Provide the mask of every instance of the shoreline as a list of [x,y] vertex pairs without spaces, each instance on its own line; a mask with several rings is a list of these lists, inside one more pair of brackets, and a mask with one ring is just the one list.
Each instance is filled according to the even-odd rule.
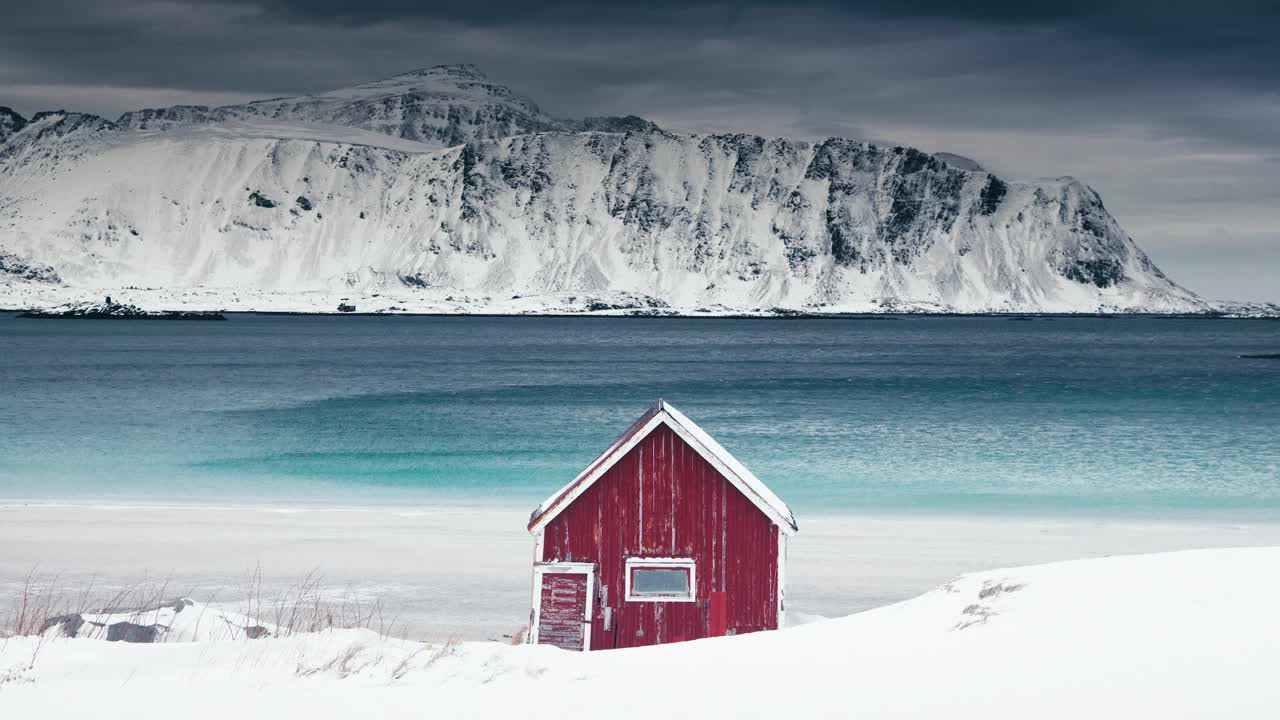
[[[532,540],[526,531],[527,509],[456,507],[416,508],[326,508],[312,511],[282,508],[162,506],[14,505],[0,503],[0,595],[12,597],[29,574],[56,578],[60,587],[124,587],[142,580],[162,583],[199,601],[239,602],[248,578],[258,573],[263,597],[286,594],[311,572],[322,576],[326,587],[380,601],[407,629],[408,636],[436,639],[457,635],[467,640],[497,639],[527,622]],[[804,513],[788,558],[788,610],[796,617],[839,617],[909,599],[965,574],[991,569],[1103,556],[1217,547],[1280,546],[1280,524],[1231,520],[1172,521],[1095,518],[958,517]]]
[[[230,310],[223,308],[161,309],[157,313],[216,313],[229,316],[372,317],[481,318],[561,318],[703,320],[893,320],[922,317],[933,318],[1000,318],[1012,320],[1028,319],[1121,319],[1218,320],[1280,320],[1280,314],[1241,315],[1223,311],[1185,312],[1072,312],[998,311],[960,312],[906,311],[827,313],[794,310],[724,313],[653,312],[641,310],[561,312],[436,312],[404,311],[363,312],[272,310]],[[131,318],[107,318],[51,316],[35,318],[17,318],[22,314],[45,308],[20,307],[16,308],[0,308],[0,314],[14,315],[16,319],[61,319],[74,320],[129,319],[141,320],[154,319],[181,320],[204,319],[155,316]]]
[[[528,515],[536,510],[541,499],[532,495],[518,500],[485,500],[424,490],[419,494],[407,494],[375,500],[365,498],[355,501],[338,495],[305,500],[275,496],[201,497],[176,497],[157,499],[129,496],[0,497],[0,511],[31,509],[89,510],[107,512],[241,512],[286,515],[302,514],[349,513],[388,514],[403,517],[497,513]],[[1139,506],[1118,499],[1107,504],[1056,508],[1013,505],[993,508],[988,502],[981,509],[965,505],[935,506],[916,504],[912,506],[870,503],[859,506],[826,506],[814,510],[802,503],[794,503],[803,530],[806,521],[844,521],[862,519],[891,519],[903,521],[968,521],[990,523],[1019,522],[1066,523],[1116,523],[1159,526],[1208,525],[1280,526],[1280,515],[1271,507],[1177,507]]]

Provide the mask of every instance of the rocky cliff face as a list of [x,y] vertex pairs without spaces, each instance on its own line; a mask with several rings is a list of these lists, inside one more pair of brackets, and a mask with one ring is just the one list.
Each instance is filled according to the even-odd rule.
[[126,114],[118,123],[68,114],[41,116],[0,146],[0,248],[15,265],[44,268],[69,286],[234,289],[271,293],[333,292],[461,302],[457,310],[491,310],[498,297],[556,297],[548,307],[610,305],[609,298],[645,298],[650,306],[727,311],[781,308],[821,311],[930,310],[987,311],[1197,310],[1203,302],[1165,277],[1111,218],[1095,191],[1070,178],[1022,183],[1001,179],[959,159],[841,139],[813,142],[740,135],[670,134],[637,117],[559,121],[468,67],[431,69],[328,94],[214,109],[186,107]]
[[24,127],[27,121],[19,114],[7,107],[0,106],[0,144],[3,144],[10,137]]

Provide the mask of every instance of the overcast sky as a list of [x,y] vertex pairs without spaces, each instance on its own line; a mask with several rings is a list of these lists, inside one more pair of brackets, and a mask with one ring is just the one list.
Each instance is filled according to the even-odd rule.
[[1096,188],[1124,227],[1174,279],[1206,297],[1280,301],[1280,33],[1280,3],[1243,0],[1031,3],[1014,0],[868,0],[864,2],[641,2],[610,7],[591,1],[467,0],[438,4],[416,0],[39,0],[5,12],[0,27],[0,103],[24,113],[63,108],[114,116],[128,109],[184,103],[217,104],[330,89],[434,64],[470,62],[558,116],[637,113],[673,130],[738,131],[808,137],[843,136],[892,141],[970,156],[1009,177],[1075,175]]

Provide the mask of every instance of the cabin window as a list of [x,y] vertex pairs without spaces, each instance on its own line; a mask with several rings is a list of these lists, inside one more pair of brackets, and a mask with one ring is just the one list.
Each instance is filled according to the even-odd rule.
[[696,584],[695,561],[687,558],[629,558],[626,562],[626,600],[638,602],[694,602],[696,593]]

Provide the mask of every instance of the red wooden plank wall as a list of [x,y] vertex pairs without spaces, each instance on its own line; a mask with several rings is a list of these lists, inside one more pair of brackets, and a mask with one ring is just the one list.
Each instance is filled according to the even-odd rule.
[[[709,636],[709,593],[725,592],[727,630],[734,634],[776,628],[778,528],[722,475],[666,426],[659,426],[559,515],[546,526],[542,561],[597,562],[597,586],[612,611],[612,628],[604,630],[602,604],[595,602],[591,649],[638,646]],[[624,586],[625,558],[642,557],[693,557],[696,562],[696,603],[626,602]]]

